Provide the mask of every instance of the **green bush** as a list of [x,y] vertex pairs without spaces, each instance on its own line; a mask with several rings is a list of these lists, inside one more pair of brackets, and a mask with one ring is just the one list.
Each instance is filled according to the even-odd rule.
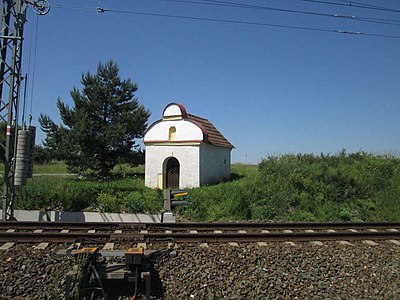
[[288,219],[289,221],[302,222],[316,222],[317,220],[317,219],[314,214],[308,211],[303,211],[299,210],[301,211],[295,211],[288,215]]
[[69,176],[68,177],[52,176],[38,176],[29,180],[26,186],[19,196],[16,202],[16,209],[36,209],[40,210],[57,208],[69,211],[98,210],[103,212],[148,213],[158,213],[162,208],[163,203],[161,192],[153,190],[144,186],[143,176],[125,176],[125,178],[118,176],[114,179],[109,181],[92,181]]
[[[374,155],[362,152],[348,154],[343,151],[336,155],[292,154],[266,157],[258,166],[238,164],[232,166],[233,181],[192,189],[186,197],[190,205],[176,209],[183,218],[198,221],[246,220],[275,221],[400,221],[400,159],[389,155]],[[123,165],[113,180],[99,182],[68,177],[42,176],[32,178],[16,202],[16,209],[40,209],[58,207],[67,210],[81,210],[93,208],[111,212],[156,213],[162,209],[163,204],[161,191],[149,189],[144,186],[143,168],[131,168]]]
[[100,192],[97,197],[97,206],[101,212],[109,213],[111,212],[115,212],[119,210],[119,204],[116,196],[105,192]]
[[191,190],[187,198],[190,202],[189,207],[180,209],[180,213],[186,218],[198,221],[241,220],[312,221],[400,221],[400,159],[389,155],[374,155],[362,152],[348,154],[343,151],[336,155],[292,154],[266,157],[258,166],[234,165],[232,169],[235,175],[233,181],[212,186],[203,187]]
[[352,215],[351,211],[347,208],[346,207],[341,210],[340,210],[339,214],[339,218],[343,221],[350,221],[352,219]]
[[[310,217],[310,221],[315,219],[323,221],[332,220],[369,220],[377,218],[376,211],[379,195],[382,191],[387,191],[395,181],[398,187],[400,180],[393,177],[400,165],[400,159],[385,155],[373,155],[362,152],[347,154],[343,151],[336,156],[324,155],[317,156],[308,154],[300,155],[289,155],[270,157],[262,161],[259,167],[260,175],[258,183],[262,199],[275,198],[275,204],[278,208],[278,219],[287,219],[286,215],[292,216],[294,211],[309,212],[315,217]],[[396,219],[400,219],[399,214]]]
[[63,178],[51,176],[40,176],[29,180],[27,185],[17,198],[16,205],[16,209],[51,209],[56,207],[61,208],[66,210],[77,211],[81,210],[89,206],[96,198],[97,192],[92,187],[84,185],[83,183],[74,181],[69,178]]
[[124,199],[124,204],[126,208],[129,213],[139,213],[144,211],[143,197],[142,194],[136,191],[135,192],[131,192],[126,195]]

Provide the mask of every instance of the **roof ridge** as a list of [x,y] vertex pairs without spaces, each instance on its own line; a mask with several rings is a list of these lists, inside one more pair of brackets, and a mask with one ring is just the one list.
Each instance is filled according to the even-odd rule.
[[209,121],[208,119],[197,116],[198,115],[190,114],[189,113],[186,115],[193,117],[204,120]]

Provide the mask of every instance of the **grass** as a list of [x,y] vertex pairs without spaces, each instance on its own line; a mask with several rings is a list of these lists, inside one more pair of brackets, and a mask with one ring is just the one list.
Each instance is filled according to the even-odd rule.
[[[21,193],[16,202],[16,209],[51,209],[58,208],[63,210],[72,211],[88,210],[106,212],[135,213],[158,213],[161,209],[163,204],[161,192],[144,186],[144,166],[135,167],[135,168],[122,165],[117,167],[114,171],[115,175],[112,180],[98,181],[83,179],[73,176],[54,176],[50,175],[36,176],[29,180],[27,185]],[[62,174],[63,167],[61,162],[46,167],[42,166],[37,169],[35,165],[35,170],[40,169],[41,174]]]
[[36,174],[64,174],[68,173],[66,164],[65,163],[57,161],[53,161],[46,164],[35,164],[34,167],[33,172]]
[[[35,164],[33,170],[34,174],[66,174],[68,173],[66,164],[65,163],[58,161],[54,161],[44,164]],[[0,163],[0,172],[4,172],[4,165]]]
[[[52,161],[52,162],[45,164],[35,164],[33,170],[34,174],[68,174],[68,172],[66,164],[60,161]],[[144,176],[144,165],[133,167],[130,166],[125,164],[121,164],[116,166],[112,172],[115,174],[124,175],[122,174],[129,175],[140,175],[140,174]]]
[[361,152],[350,154],[343,152],[335,156],[323,155],[317,156],[308,154],[273,156],[266,158],[257,166],[249,166],[237,165],[233,167],[236,180],[219,185],[203,187],[191,190],[187,198],[190,202],[191,206],[178,210],[184,217],[197,221],[238,220],[313,221],[400,221],[400,159],[390,156],[383,155],[379,156]]
[[189,194],[185,197],[190,203],[189,207],[180,208],[179,211],[185,218],[197,221],[217,221],[240,220],[246,220],[251,219],[250,203],[253,196],[254,184],[258,177],[257,165],[249,165],[237,164],[232,166],[233,180],[229,182],[192,189],[189,190]]
[[[236,164],[232,166],[232,181],[188,190],[189,194],[185,197],[191,204],[186,207],[180,207],[176,210],[183,218],[195,221],[273,220],[278,221],[400,221],[400,158],[384,155],[374,155],[362,152],[348,154],[343,152],[335,156],[305,154],[273,156],[265,158],[259,165]],[[91,210],[107,212],[156,213],[162,209],[162,192],[144,187],[144,166],[133,168],[126,165],[119,165],[113,171],[114,179],[109,181],[93,181],[80,179],[76,177],[39,176],[29,180],[28,184],[16,203],[16,208],[25,209],[39,209],[59,207],[65,210]],[[35,173],[43,173],[56,174],[66,170],[62,163],[55,163],[47,166],[35,166]]]

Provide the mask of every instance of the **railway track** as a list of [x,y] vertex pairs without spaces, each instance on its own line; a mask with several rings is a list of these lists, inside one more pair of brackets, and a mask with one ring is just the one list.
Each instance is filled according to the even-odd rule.
[[36,243],[45,242],[59,243],[72,242],[79,240],[89,240],[93,243],[144,242],[159,242],[173,241],[177,243],[187,243],[252,242],[281,241],[327,241],[340,240],[344,241],[359,240],[396,240],[400,240],[400,222],[362,223],[114,223],[44,222],[0,222],[0,242]]

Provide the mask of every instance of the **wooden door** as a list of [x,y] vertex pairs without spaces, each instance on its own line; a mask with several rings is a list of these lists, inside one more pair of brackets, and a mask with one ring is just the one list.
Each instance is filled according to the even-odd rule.
[[166,170],[166,188],[175,189],[179,189],[179,180],[180,166],[179,162],[176,158],[172,157],[168,160]]

